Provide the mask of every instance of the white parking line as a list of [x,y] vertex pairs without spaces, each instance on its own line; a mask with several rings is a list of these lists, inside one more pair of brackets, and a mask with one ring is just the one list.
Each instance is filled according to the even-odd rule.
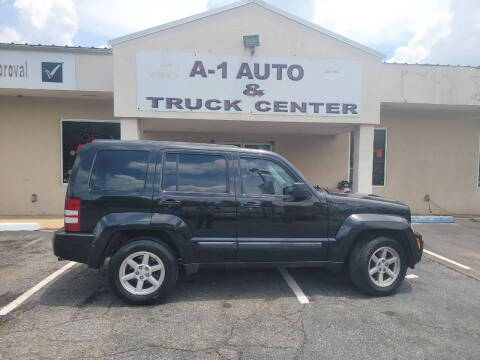
[[53,280],[61,275],[70,269],[78,263],[75,262],[70,262],[58,270],[51,274],[36,285],[25,292],[7,305],[0,309],[0,316],[6,315],[20,305],[25,301],[31,296],[37,292],[42,288]]
[[302,290],[285,267],[278,267],[278,269],[281,274],[284,278],[287,283],[296,296],[298,300],[301,304],[305,304],[309,303],[309,300]]
[[414,274],[409,274],[404,277],[407,279],[414,279],[418,278],[418,276]]
[[35,239],[31,241],[24,245],[24,247],[28,247],[42,240],[44,238],[39,238]]
[[423,251],[428,254],[432,256],[436,257],[442,260],[450,263],[464,269],[468,270],[472,269],[470,267],[457,262],[449,259],[438,254],[432,252],[428,250],[424,249]]

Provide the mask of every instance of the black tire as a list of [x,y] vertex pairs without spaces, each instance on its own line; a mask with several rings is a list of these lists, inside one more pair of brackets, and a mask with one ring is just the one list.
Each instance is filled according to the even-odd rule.
[[[405,252],[402,245],[397,241],[388,237],[377,237],[370,239],[365,239],[359,242],[354,248],[351,253],[349,261],[349,271],[350,277],[354,285],[359,289],[372,296],[386,296],[395,292],[404,280],[407,269]],[[400,260],[400,266],[398,274],[396,278],[390,285],[382,287],[378,286],[371,278],[369,272],[369,264],[372,256],[378,249],[386,247],[391,248],[395,250],[399,256]]]
[[[108,277],[109,285],[113,292],[127,302],[132,304],[141,305],[156,303],[165,297],[175,286],[178,276],[178,263],[174,252],[164,243],[154,238],[144,237],[134,239],[117,250],[111,258],[108,268]],[[138,252],[147,252],[156,255],[162,262],[164,267],[165,275],[161,284],[158,289],[151,293],[142,295],[134,294],[128,291],[122,284],[120,280],[119,273],[122,264],[127,257]]]

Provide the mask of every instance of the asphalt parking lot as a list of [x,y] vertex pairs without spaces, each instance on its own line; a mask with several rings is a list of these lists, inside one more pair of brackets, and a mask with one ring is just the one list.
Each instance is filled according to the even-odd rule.
[[[0,359],[9,359],[308,359],[480,359],[480,283],[475,277],[480,268],[478,261],[480,252],[480,223],[465,219],[453,224],[424,224],[414,227],[424,234],[425,248],[470,267],[467,271],[428,254],[414,270],[409,270],[409,277],[394,296],[382,298],[367,297],[352,287],[348,278],[319,269],[289,269],[288,273],[307,298],[309,303],[302,304],[277,269],[241,270],[204,270],[189,279],[182,277],[172,295],[161,304],[147,307],[127,306],[110,293],[106,283],[106,270],[92,270],[83,265],[73,266],[8,313],[0,317]],[[0,233],[0,251],[2,258],[0,277],[0,310],[66,264],[55,259],[51,251],[51,232],[23,232],[19,233]]]

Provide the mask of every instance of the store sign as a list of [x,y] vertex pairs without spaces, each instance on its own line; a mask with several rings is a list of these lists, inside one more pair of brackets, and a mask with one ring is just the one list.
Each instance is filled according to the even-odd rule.
[[137,52],[137,109],[145,111],[205,112],[326,116],[357,116],[361,115],[362,75],[361,63],[353,61],[319,60],[288,58],[268,58],[189,54],[152,51]]
[[0,50],[0,88],[48,89],[65,90],[75,90],[75,60],[73,54],[64,54],[52,52],[39,52]]

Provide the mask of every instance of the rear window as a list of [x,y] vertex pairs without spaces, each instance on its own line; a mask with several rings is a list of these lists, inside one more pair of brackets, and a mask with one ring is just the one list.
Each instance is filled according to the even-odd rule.
[[221,193],[227,193],[227,166],[225,157],[221,155],[184,153],[168,153],[165,160],[163,180],[163,189],[169,191],[192,192]]
[[94,189],[114,191],[138,192],[144,189],[148,164],[148,160],[149,152],[143,151],[111,150],[113,151],[99,151],[96,156],[90,182],[90,187]]

